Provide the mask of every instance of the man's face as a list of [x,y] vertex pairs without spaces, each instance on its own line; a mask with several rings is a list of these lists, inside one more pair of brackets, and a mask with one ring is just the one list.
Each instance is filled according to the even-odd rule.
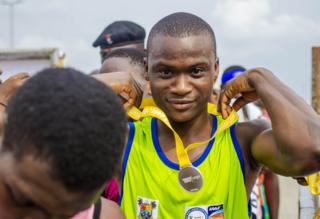
[[60,181],[53,179],[50,175],[51,170],[47,162],[37,159],[30,155],[27,155],[19,161],[13,156],[11,152],[5,152],[0,155],[0,218],[7,219],[30,219],[69,218],[78,212],[87,208],[90,206],[97,194],[90,194],[78,193],[67,191]]
[[207,113],[207,105],[211,96],[214,82],[218,73],[218,63],[214,54],[214,49],[212,44],[212,40],[208,35],[204,35],[191,36],[180,38],[159,35],[154,37],[148,50],[148,55],[147,66],[152,95],[156,103],[166,114],[170,120],[177,122],[186,122],[193,119],[202,113]]
[[100,51],[101,63],[103,63],[107,55],[113,51],[118,49],[127,48],[132,48],[137,49],[143,51],[144,49],[144,44],[142,43],[137,43],[135,44],[129,44],[121,46],[117,46],[104,49],[101,49]]

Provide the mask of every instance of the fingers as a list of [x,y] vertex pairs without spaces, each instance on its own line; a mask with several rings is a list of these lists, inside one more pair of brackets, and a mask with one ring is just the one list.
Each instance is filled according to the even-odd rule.
[[303,186],[308,186],[308,183],[304,177],[293,177],[293,179],[297,180],[297,183]]
[[121,90],[118,94],[122,99],[123,101],[123,106],[125,110],[127,110],[131,108],[131,107],[135,105],[137,97],[137,94],[134,88],[126,86],[123,86]]
[[232,100],[233,96],[233,92],[226,90],[222,90],[221,94],[220,95],[218,107],[218,111],[221,112],[223,118],[226,119],[230,113],[231,113],[232,109],[230,105],[230,101]]
[[16,92],[29,77],[29,74],[24,72],[20,73],[19,73],[12,76],[8,79],[2,83],[1,82],[0,89],[0,99],[2,103],[7,104],[12,95]]
[[27,79],[29,76],[29,74],[25,72],[22,72],[18,73],[10,77],[11,78],[18,80],[20,80]]
[[248,102],[242,97],[237,98],[239,99],[235,99],[237,100],[233,103],[232,108],[237,111],[247,104]]

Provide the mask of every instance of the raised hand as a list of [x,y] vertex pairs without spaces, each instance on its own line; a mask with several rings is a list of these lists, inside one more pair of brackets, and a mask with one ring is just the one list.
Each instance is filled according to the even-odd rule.
[[[220,94],[218,107],[220,112],[222,113],[223,118],[226,118],[230,113],[232,109],[232,108],[236,110],[237,111],[245,105],[250,102],[256,101],[256,100],[260,98],[258,96],[255,88],[250,82],[250,78],[253,72],[265,71],[265,69],[260,69],[258,68],[256,69],[249,70],[239,75],[235,78],[227,82],[224,87],[221,91]],[[230,106],[231,99],[235,99],[235,102],[231,105]]]
[[116,94],[120,97],[123,102],[124,109],[127,110],[131,108],[132,106],[136,106],[138,107],[140,105],[143,93],[143,89],[139,82],[138,84],[129,72],[114,72],[112,73],[106,73],[93,75],[93,77],[107,85],[111,87]]
[[21,72],[23,73],[19,73],[12,76],[8,79],[2,83],[0,85],[0,103],[3,105],[8,105],[6,104],[10,101],[9,100],[14,94],[22,85],[29,77],[29,74],[27,73]]

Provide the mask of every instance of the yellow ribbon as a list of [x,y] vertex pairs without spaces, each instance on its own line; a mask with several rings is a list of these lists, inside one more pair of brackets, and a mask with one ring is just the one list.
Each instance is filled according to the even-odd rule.
[[142,99],[139,109],[142,109],[148,106],[156,106],[155,102],[154,102],[153,98],[149,97],[146,97]]
[[[158,108],[154,102],[153,98],[148,97],[143,99],[139,108],[145,110],[141,111],[135,107],[131,108],[128,112],[128,115],[135,120],[139,120],[145,117],[154,117],[158,119],[164,123],[167,127],[171,129],[174,135],[176,144],[176,150],[180,168],[192,165],[188,156],[188,152],[200,146],[208,143],[220,133],[234,124],[238,120],[238,116],[234,110],[232,112],[226,120],[221,124],[219,126],[214,135],[209,139],[205,141],[201,142],[194,143],[189,145],[185,148],[181,139],[172,127],[169,121],[164,113]],[[316,195],[320,195],[320,172],[319,172],[306,177],[305,177],[310,189],[311,194]],[[220,116],[220,112],[217,112],[217,106],[211,103],[208,103],[208,113]]]
[[[146,117],[152,117],[156,118],[161,121],[173,132],[175,140],[176,147],[176,151],[180,168],[183,168],[189,166],[193,166],[189,158],[188,153],[191,150],[208,143],[213,139],[219,134],[230,127],[238,121],[239,117],[235,111],[233,110],[229,116],[220,124],[215,133],[212,137],[204,141],[190,144],[186,147],[184,147],[183,143],[180,137],[172,127],[167,117],[163,111],[157,107],[155,105],[153,101],[148,100],[149,106],[144,105],[142,112],[137,108],[133,107],[127,112],[128,116],[135,120],[139,120]],[[221,116],[217,111],[217,107],[211,103],[208,103],[208,113],[216,115]]]
[[318,172],[316,173],[306,177],[305,178],[309,186],[309,187],[311,194],[316,195],[320,195],[320,173]]

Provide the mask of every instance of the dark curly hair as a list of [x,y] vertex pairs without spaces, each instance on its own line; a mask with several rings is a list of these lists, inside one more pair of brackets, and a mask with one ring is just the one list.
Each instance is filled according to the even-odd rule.
[[68,190],[75,191],[90,192],[102,187],[104,183],[111,178],[122,153],[126,129],[126,119],[121,103],[112,90],[100,82],[80,72],[70,68],[63,69],[55,68],[49,68],[40,72],[28,80],[17,92],[8,104],[7,113],[7,120],[5,127],[2,150],[12,152],[18,160],[23,159],[25,155],[31,155],[50,164],[52,177],[62,182]]

